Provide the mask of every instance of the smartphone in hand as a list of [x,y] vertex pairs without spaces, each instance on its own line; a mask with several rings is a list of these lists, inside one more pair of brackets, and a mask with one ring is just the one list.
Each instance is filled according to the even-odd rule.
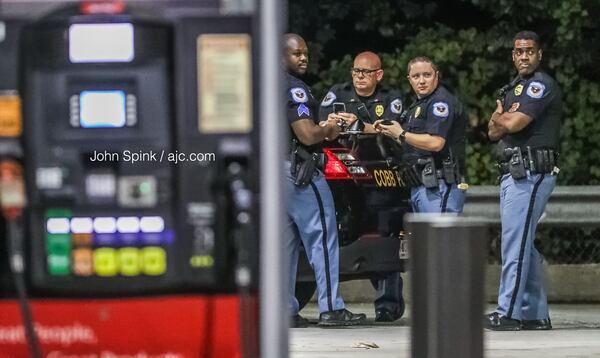
[[341,102],[334,102],[333,105],[333,112],[337,114],[337,113],[342,112],[346,112],[346,110],[345,103]]
[[383,119],[385,120],[382,120],[375,125],[375,129],[378,129],[380,125],[391,125],[394,123],[390,120],[389,120]]

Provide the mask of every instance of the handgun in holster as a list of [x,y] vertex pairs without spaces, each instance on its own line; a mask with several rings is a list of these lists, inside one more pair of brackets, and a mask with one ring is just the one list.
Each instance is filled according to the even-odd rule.
[[504,151],[506,158],[508,158],[509,172],[513,178],[517,180],[527,177],[527,174],[521,150],[518,146],[513,148],[505,148]]
[[305,149],[295,140],[292,141],[291,164],[291,173],[295,180],[294,184],[301,187],[307,186],[311,181],[317,169],[323,170],[327,161],[327,157],[322,153],[311,153]]
[[417,169],[419,169],[421,173],[421,180],[424,186],[429,189],[438,187],[438,184],[434,160],[433,156],[428,158],[422,158],[418,159],[417,164]]
[[316,160],[311,159],[302,161],[298,167],[296,175],[294,184],[297,186],[304,187],[308,185],[311,181],[315,173],[316,169]]

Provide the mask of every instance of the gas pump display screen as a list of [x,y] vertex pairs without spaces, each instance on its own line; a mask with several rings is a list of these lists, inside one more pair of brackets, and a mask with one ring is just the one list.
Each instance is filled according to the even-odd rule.
[[81,128],[115,128],[124,127],[126,123],[126,99],[125,92],[120,90],[114,90],[112,91],[82,91],[79,96],[79,102],[80,111],[79,115],[80,123]]
[[112,24],[74,24],[69,27],[69,55],[71,63],[102,62],[129,62],[133,60],[134,56],[134,34],[133,25],[128,23],[116,23]]

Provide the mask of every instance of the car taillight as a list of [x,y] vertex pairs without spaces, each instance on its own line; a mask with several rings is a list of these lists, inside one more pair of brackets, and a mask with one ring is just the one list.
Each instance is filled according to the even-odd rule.
[[328,156],[328,161],[325,170],[325,176],[327,180],[342,180],[365,179],[371,179],[372,177],[369,171],[361,165],[357,157],[346,148],[324,148],[323,151]]
[[327,157],[327,162],[324,173],[327,180],[343,180],[352,179],[347,170],[344,164],[330,149],[324,148],[323,150]]

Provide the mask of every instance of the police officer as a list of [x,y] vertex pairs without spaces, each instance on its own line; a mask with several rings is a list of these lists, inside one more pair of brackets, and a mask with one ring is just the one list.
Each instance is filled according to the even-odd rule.
[[347,310],[339,292],[339,248],[334,204],[332,195],[322,172],[318,169],[323,157],[321,143],[326,139],[334,139],[338,136],[340,129],[337,118],[333,115],[326,121],[318,123],[318,104],[313,97],[308,86],[297,77],[306,73],[308,62],[308,51],[306,43],[298,34],[285,34],[284,39],[284,62],[287,68],[286,111],[292,139],[290,161],[286,162],[286,181],[288,225],[286,246],[290,260],[289,273],[289,287],[291,323],[293,327],[307,326],[307,321],[298,314],[299,305],[294,293],[300,242],[304,245],[310,263],[314,270],[317,283],[318,299],[320,313],[319,326],[341,326],[356,325],[364,322],[367,317],[363,314],[354,314]]
[[548,310],[547,299],[543,284],[542,257],[534,246],[536,227],[555,185],[558,171],[556,162],[562,111],[562,93],[554,80],[539,68],[542,52],[538,35],[530,31],[521,31],[514,38],[512,56],[518,75],[504,90],[503,101],[499,100],[488,124],[488,136],[493,141],[498,141],[498,160],[501,173],[500,198],[502,231],[501,242],[502,266],[498,302],[495,312],[485,316],[485,327],[494,330],[548,330],[552,328]]
[[[372,125],[376,119],[399,119],[402,112],[402,101],[398,91],[392,91],[380,86],[384,73],[379,56],[372,52],[362,52],[355,57],[351,73],[353,81],[335,85],[330,89],[321,103],[320,114],[321,120],[325,120],[329,114],[334,111],[333,106],[335,102],[345,103],[346,112],[337,113],[346,121],[346,125],[351,125],[358,117],[365,125],[364,132],[375,132]],[[361,105],[365,107],[366,111],[358,110]]]
[[465,196],[466,185],[463,181],[465,148],[466,119],[462,103],[444,87],[439,84],[439,72],[434,62],[426,57],[416,57],[409,62],[407,70],[409,83],[416,94],[416,99],[403,114],[401,122],[387,125],[377,120],[374,125],[375,129],[395,139],[403,144],[403,160],[405,164],[400,173],[402,178],[411,188],[411,203],[415,212],[439,213],[462,213]]
[[[352,82],[337,84],[330,89],[321,103],[320,112],[320,120],[325,120],[334,111],[333,104],[337,102],[345,103],[345,112],[337,113],[350,127],[358,118],[365,124],[364,132],[374,132],[373,123],[378,119],[399,120],[402,110],[402,101],[398,92],[383,88],[380,84],[384,74],[379,56],[372,52],[362,52],[355,57],[351,71]],[[374,302],[377,322],[392,322],[402,317],[405,307],[402,295],[403,280],[399,272],[378,280],[372,278],[371,282],[376,291],[376,296]],[[389,224],[390,212],[378,212],[381,230],[386,230],[385,234],[390,234]],[[374,206],[390,199],[381,192],[381,196],[373,198]],[[364,109],[360,110],[361,105]]]

